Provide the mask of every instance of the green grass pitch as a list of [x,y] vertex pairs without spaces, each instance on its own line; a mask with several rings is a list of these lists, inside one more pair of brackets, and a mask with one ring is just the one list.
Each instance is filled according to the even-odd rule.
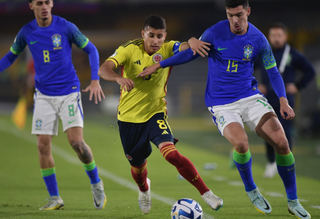
[[[175,120],[169,121],[175,134],[180,136],[180,141],[177,145],[178,150],[194,163],[203,179],[211,190],[224,200],[224,207],[216,212],[210,209],[195,189],[185,180],[179,180],[177,170],[164,160],[158,150],[154,146],[152,155],[148,158],[148,176],[151,180],[152,200],[152,209],[148,215],[143,215],[138,206],[138,192],[130,173],[130,167],[123,153],[117,129],[113,121],[113,126],[105,119],[98,121],[86,117],[85,122],[84,137],[86,142],[92,149],[96,163],[105,185],[105,190],[108,201],[104,210],[95,210],[93,203],[89,180],[80,162],[67,142],[67,138],[60,126],[59,135],[53,139],[53,155],[55,160],[57,177],[60,194],[65,204],[65,210],[57,211],[39,211],[38,208],[44,204],[48,195],[40,171],[36,141],[36,137],[30,134],[30,115],[25,130],[18,130],[12,124],[9,116],[2,115],[0,121],[0,218],[19,218],[23,219],[36,218],[99,218],[122,219],[134,219],[138,218],[163,219],[170,218],[170,212],[173,202],[181,198],[192,198],[199,202],[205,213],[205,219],[246,219],[269,218],[294,218],[288,214],[284,188],[279,176],[272,179],[263,179],[262,174],[265,167],[254,161],[253,172],[255,182],[273,207],[271,215],[265,216],[256,211],[247,197],[238,172],[234,169],[229,169],[229,159],[225,152],[230,150],[230,146],[217,132],[212,132],[213,137],[212,148],[196,146],[196,142],[203,143],[204,136],[200,135],[206,131],[201,130],[201,125],[194,127],[195,132],[182,130],[180,122]],[[302,203],[314,218],[320,218],[320,181],[297,174],[298,195]],[[208,162],[214,162],[218,165],[216,170],[204,170],[203,165]],[[188,132],[197,134],[188,138],[182,135]],[[258,149],[253,146],[253,160]],[[319,165],[309,167],[318,172]],[[195,119],[194,124],[201,124]],[[260,159],[264,159],[260,153]]]

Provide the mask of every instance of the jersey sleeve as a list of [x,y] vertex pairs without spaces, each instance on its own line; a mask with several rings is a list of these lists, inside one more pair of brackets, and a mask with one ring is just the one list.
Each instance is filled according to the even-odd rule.
[[88,45],[89,39],[84,35],[81,32],[78,28],[77,26],[70,22],[69,21],[67,26],[68,28],[68,35],[70,39],[78,48],[82,49]]
[[25,41],[24,32],[22,28],[17,35],[15,39],[13,44],[10,49],[11,52],[16,55],[20,55],[23,51],[27,44],[26,39]]
[[126,47],[120,46],[115,52],[114,54],[109,57],[106,61],[110,60],[110,61],[114,62],[115,66],[115,68],[116,68],[121,65],[125,65],[125,64],[127,60],[128,54],[127,56],[128,52],[127,49],[128,47],[124,48]]
[[211,36],[212,31],[209,29],[214,28],[212,27],[210,28],[209,28],[200,36],[199,40],[206,42],[207,42],[213,45],[212,34]]
[[266,38],[263,36],[261,39],[260,56],[263,63],[265,69],[268,70],[276,66],[276,61],[272,52],[271,46],[270,45]]
[[173,44],[173,48],[172,51],[174,55],[179,53],[180,51],[181,53],[181,47],[182,43],[177,41],[171,41],[175,44]]

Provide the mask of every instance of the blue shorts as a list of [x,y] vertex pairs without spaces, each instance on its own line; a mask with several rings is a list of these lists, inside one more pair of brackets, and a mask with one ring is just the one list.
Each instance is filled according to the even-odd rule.
[[174,139],[170,128],[166,120],[167,116],[163,113],[157,113],[146,122],[142,123],[133,123],[118,121],[120,136],[124,151],[127,158],[132,166],[139,166],[143,164],[148,156],[152,153],[152,149],[150,141],[158,147],[159,144],[167,141],[176,143],[178,139]]

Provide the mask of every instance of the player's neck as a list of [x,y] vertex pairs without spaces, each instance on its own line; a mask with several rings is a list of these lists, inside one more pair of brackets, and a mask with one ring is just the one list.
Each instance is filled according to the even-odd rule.
[[53,19],[51,15],[49,18],[45,20],[38,18],[36,18],[38,26],[41,27],[47,27],[51,25],[49,24],[51,24]]

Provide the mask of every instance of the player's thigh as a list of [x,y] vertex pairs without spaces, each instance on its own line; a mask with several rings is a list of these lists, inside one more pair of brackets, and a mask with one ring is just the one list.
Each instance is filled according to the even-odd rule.
[[251,131],[255,131],[257,126],[264,115],[270,113],[275,114],[275,113],[271,105],[270,105],[265,97],[259,94],[252,96],[241,100],[241,107],[242,113],[241,115],[244,123],[249,127]]
[[148,130],[145,129],[146,125],[146,123],[133,123],[118,121],[120,136],[121,141],[126,158],[127,158],[131,165],[136,166],[140,166],[144,161],[151,153],[152,149],[150,144],[148,134],[149,136]]
[[161,143],[166,142],[170,142],[174,143],[175,142],[174,139],[171,129],[167,120],[167,116],[163,113],[157,113],[159,114],[155,114],[147,123],[147,129],[150,130],[149,133],[149,140],[153,143],[158,147]]
[[38,91],[36,91],[34,97],[34,107],[32,123],[32,134],[43,135],[57,135],[58,131],[58,128],[59,118],[56,106],[54,106],[53,102],[56,97],[47,96],[42,94]]
[[212,116],[212,120],[217,127],[221,135],[224,136],[224,131],[227,126],[232,123],[239,123],[242,128],[244,127],[240,113],[239,106],[237,102],[231,104],[216,106],[208,107],[208,110],[211,112]]
[[83,110],[82,105],[81,96],[80,92],[76,92],[68,95],[62,96],[60,97],[61,105],[60,111],[59,115],[62,122],[64,132],[68,129],[74,127],[79,127],[83,128]]

